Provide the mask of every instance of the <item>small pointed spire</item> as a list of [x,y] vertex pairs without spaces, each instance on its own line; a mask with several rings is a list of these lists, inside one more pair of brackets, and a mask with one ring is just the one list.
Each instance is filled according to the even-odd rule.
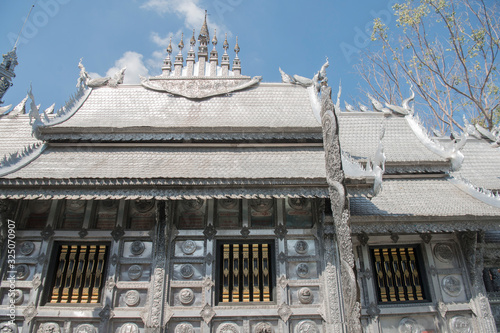
[[209,33],[207,23],[207,10],[205,10],[205,17],[204,22],[200,31],[200,34],[198,38],[199,41],[205,41],[207,44],[209,40]]
[[225,39],[223,45],[223,49],[225,50],[225,54],[227,54],[227,50],[229,47],[229,45],[227,39],[227,32],[225,35]]
[[239,51],[240,53],[240,48],[238,42],[238,35],[236,38],[236,44],[234,50],[235,54],[236,52],[236,56],[237,58]]
[[169,45],[168,46],[166,50],[169,56],[171,55],[169,54],[171,54],[173,50],[172,49],[172,37],[170,37]]
[[218,42],[218,41],[216,37],[216,29],[214,29],[214,36],[212,40],[212,43],[214,47],[214,51],[216,46]]
[[178,45],[180,51],[178,52],[181,53],[182,53],[182,49],[184,48],[183,35],[183,34],[182,32],[181,40],[179,44]]
[[193,33],[192,37],[190,41],[190,44],[193,48],[196,43],[195,34],[195,29],[193,29]]

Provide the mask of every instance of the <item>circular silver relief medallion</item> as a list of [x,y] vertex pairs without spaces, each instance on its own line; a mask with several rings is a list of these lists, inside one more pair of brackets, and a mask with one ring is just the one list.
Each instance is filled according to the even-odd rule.
[[137,265],[133,265],[129,267],[128,271],[128,275],[131,280],[137,280],[142,276],[143,270],[141,266]]
[[240,332],[238,327],[236,324],[230,323],[224,323],[218,327],[217,332],[218,333],[238,333]]
[[92,325],[88,324],[82,324],[78,326],[77,326],[75,330],[75,333],[97,333],[97,328]]
[[133,255],[139,255],[143,253],[145,249],[145,243],[139,240],[135,240],[137,241],[132,242],[130,250]]
[[177,325],[175,329],[175,333],[194,333],[194,329],[192,324],[188,323],[181,323]]
[[436,244],[434,248],[434,256],[440,261],[445,263],[449,263],[452,261],[453,257],[453,251],[451,247],[447,244],[439,243],[441,244]]
[[308,251],[308,247],[309,247],[307,242],[303,240],[300,240],[296,242],[294,248],[297,254],[306,254]]
[[443,289],[448,295],[453,296],[457,296],[461,293],[462,289],[462,284],[459,278],[456,277],[451,275],[447,275],[449,276],[444,277],[442,281],[442,287]]
[[26,241],[22,243],[19,248],[21,254],[25,256],[32,254],[35,248],[35,244],[31,241]]
[[16,270],[16,278],[20,280],[25,280],[30,274],[30,270],[28,265],[24,264],[19,264],[21,265],[17,265]]
[[60,333],[60,327],[58,323],[51,322],[49,323],[44,323],[40,325],[37,331],[37,333]]
[[271,324],[265,322],[261,322],[255,326],[255,333],[274,333],[274,330]]
[[24,294],[22,290],[20,289],[13,289],[13,290],[9,292],[9,297],[11,297],[12,301],[10,302],[14,302],[15,305],[19,305],[23,303],[24,299]]
[[125,297],[125,302],[127,306],[132,307],[136,306],[139,304],[140,300],[140,293],[136,290],[130,290],[126,292]]
[[305,263],[299,263],[301,264],[297,265],[296,272],[299,277],[304,278],[308,277],[309,273],[309,266]]
[[187,279],[191,278],[194,274],[195,271],[193,266],[190,264],[185,264],[181,266],[180,271],[181,274],[183,278]]
[[315,322],[311,320],[304,320],[300,322],[299,322],[296,327],[295,329],[295,333],[316,333],[319,331]]
[[195,242],[192,240],[187,240],[183,242],[181,248],[183,253],[187,255],[189,255],[193,254],[196,250],[197,247]]
[[137,211],[141,213],[145,213],[149,211],[153,208],[154,204],[154,200],[137,200],[133,202],[134,207]]
[[139,328],[137,324],[133,323],[124,323],[126,324],[122,325],[119,331],[119,333],[139,333]]
[[466,317],[462,316],[455,316],[450,319],[450,327],[452,332],[455,333],[468,333],[472,332],[472,325],[470,319]]
[[298,292],[298,297],[299,301],[303,304],[308,304],[312,303],[313,299],[313,294],[310,288],[304,287],[305,288],[301,288]]
[[398,329],[399,333],[420,333],[421,330],[418,328],[418,324],[417,323],[414,319],[410,318],[404,318],[400,321]]
[[179,299],[182,304],[187,305],[192,303],[194,299],[194,291],[189,288],[185,288],[179,291]]

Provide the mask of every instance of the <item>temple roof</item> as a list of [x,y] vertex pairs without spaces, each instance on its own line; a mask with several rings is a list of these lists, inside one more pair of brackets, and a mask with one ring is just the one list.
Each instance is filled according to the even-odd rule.
[[490,143],[484,140],[480,140],[473,138],[469,138],[465,146],[462,150],[465,157],[461,167],[458,171],[451,173],[456,177],[460,177],[470,182],[476,186],[491,190],[500,191],[500,148],[496,147],[497,148],[492,147]]
[[446,178],[439,178],[435,179],[386,179],[383,183],[383,190],[375,197],[370,199],[361,196],[350,198],[351,216],[410,217],[446,217],[469,216],[472,222],[472,216],[500,216],[500,208],[489,205],[468,194],[455,185]]
[[111,179],[123,178],[136,179],[140,178],[187,179],[195,178],[200,179],[268,179],[272,184],[272,179],[282,179],[295,178],[300,179],[325,178],[325,170],[324,153],[321,147],[296,148],[292,147],[274,148],[190,148],[138,147],[114,147],[88,146],[82,145],[67,147],[49,147],[36,159],[27,166],[16,172],[3,176],[9,179],[49,179],[86,178]]
[[72,134],[76,132],[90,133],[105,129],[113,128],[114,133],[130,131],[139,132],[149,132],[155,128],[166,130],[162,132],[180,132],[184,133],[213,131],[218,132],[271,132],[275,131],[308,132],[321,133],[321,126],[314,117],[307,90],[302,87],[279,84],[267,84],[263,83],[254,88],[236,92],[229,95],[215,96],[200,100],[195,100],[146,89],[141,86],[120,86],[116,88],[104,87],[93,89],[88,98],[76,113],[68,120],[60,124],[42,129],[43,133],[65,133]]
[[31,144],[42,143],[33,136],[28,115],[22,114],[24,115],[11,116],[4,116],[0,117],[0,159],[7,155],[22,151],[27,146]]

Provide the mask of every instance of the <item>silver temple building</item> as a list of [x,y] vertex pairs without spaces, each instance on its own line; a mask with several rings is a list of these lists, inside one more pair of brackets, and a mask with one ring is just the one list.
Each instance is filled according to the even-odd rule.
[[[237,39],[232,53],[226,36],[219,59],[216,33],[211,37],[205,20],[197,39],[193,33],[185,60],[182,40],[176,56],[170,43],[160,76],[141,78],[141,85],[123,85],[124,69],[112,77],[92,79],[81,62],[77,90],[63,108],[40,110],[30,89],[27,98],[0,116],[0,212],[2,257],[0,295],[0,332],[123,333],[167,332],[178,333],[278,333],[387,332],[392,333],[497,332],[500,314],[500,196],[500,154],[497,133],[473,131],[453,140],[428,135],[413,113],[411,97],[398,106],[383,107],[372,97],[373,108],[343,110],[327,82],[328,59],[312,79],[281,72],[283,82],[271,83],[243,75]],[[15,224],[15,243],[8,235]]]

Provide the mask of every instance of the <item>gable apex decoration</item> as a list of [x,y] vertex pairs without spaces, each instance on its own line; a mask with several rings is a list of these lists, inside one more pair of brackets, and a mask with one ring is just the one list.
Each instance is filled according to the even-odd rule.
[[193,78],[184,78],[166,79],[162,77],[155,77],[147,78],[141,77],[141,84],[146,88],[157,91],[164,92],[192,99],[199,99],[226,94],[248,88],[258,84],[262,79],[261,75],[252,78],[245,76],[231,78],[209,77],[200,78],[197,80],[193,80]]

